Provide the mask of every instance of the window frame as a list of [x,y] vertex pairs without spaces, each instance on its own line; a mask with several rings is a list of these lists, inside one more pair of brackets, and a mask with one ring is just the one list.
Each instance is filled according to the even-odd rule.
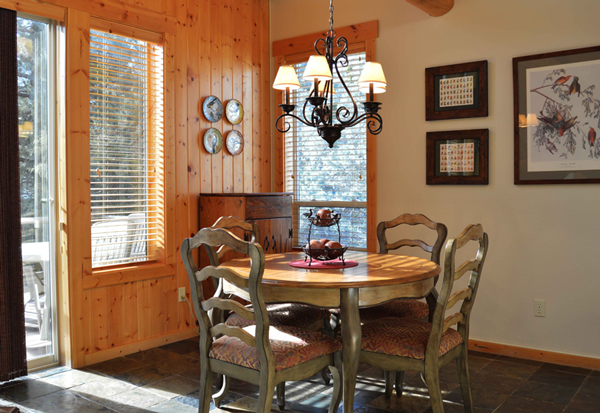
[[[162,216],[164,216],[163,232],[161,251],[155,260],[143,261],[112,266],[92,267],[91,245],[91,189],[89,178],[85,177],[85,192],[83,185],[77,185],[77,189],[68,184],[68,191],[78,190],[77,196],[86,207],[85,214],[74,214],[71,207],[70,224],[85,229],[72,234],[69,244],[78,243],[89,252],[82,258],[81,266],[83,275],[81,286],[84,290],[166,276],[172,275],[176,273],[175,240],[175,224],[174,209],[175,199],[174,149],[173,142],[174,128],[172,114],[168,105],[173,103],[173,73],[169,68],[173,66],[174,34],[165,32],[161,33],[138,28],[92,16],[89,16],[89,24],[83,34],[90,40],[90,30],[99,30],[143,41],[162,44],[164,60],[163,83],[164,129],[163,133],[164,161],[163,179],[164,187]],[[82,174],[90,171],[90,148],[89,141],[90,131],[89,108],[90,103],[89,96],[90,77],[86,75],[85,86],[89,92],[83,97],[78,94],[78,100],[85,99],[87,107],[85,114],[87,118],[82,125],[83,132],[88,139],[85,145],[78,145],[77,151],[82,153],[79,155],[67,152],[68,175],[78,172]],[[87,50],[79,59],[78,66],[87,68],[85,73],[89,73],[89,43],[86,43]],[[79,81],[78,88],[82,88],[83,84]]]
[[[376,252],[377,245],[376,230],[376,193],[377,189],[376,158],[377,137],[367,130],[367,146],[366,150],[367,164],[367,201],[365,206],[367,210],[367,251]],[[275,70],[282,65],[290,65],[300,63],[308,60],[309,56],[315,54],[313,45],[315,40],[324,36],[325,31],[321,32],[273,42],[273,54],[275,66]],[[378,20],[369,22],[335,29],[337,37],[346,37],[349,43],[347,54],[365,52],[367,61],[376,61],[376,40],[378,36]],[[275,148],[275,179],[276,191],[281,192],[285,191],[285,149],[284,144],[285,136],[274,128]],[[294,200],[294,213],[296,217],[300,206],[311,206],[315,205],[337,207],[346,206],[363,207],[363,202],[298,202]],[[284,91],[274,90],[274,120],[282,113],[278,106],[284,102]]]

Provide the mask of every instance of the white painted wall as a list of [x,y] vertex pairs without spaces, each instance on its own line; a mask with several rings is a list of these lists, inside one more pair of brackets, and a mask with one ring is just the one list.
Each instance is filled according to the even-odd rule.
[[[600,45],[600,0],[457,0],[454,9],[444,17],[434,18],[401,0],[336,0],[335,5],[335,27],[378,19],[380,24],[377,55],[384,68],[388,82],[388,92],[379,98],[383,103],[384,131],[378,137],[377,165],[378,183],[377,220],[388,220],[403,212],[421,212],[433,219],[447,224],[450,235],[457,235],[467,224],[481,222],[490,236],[490,249],[472,318],[471,339],[600,358],[600,185],[567,185],[513,186],[513,126],[512,57]],[[426,186],[425,181],[425,136],[428,131],[473,129],[490,128],[490,184],[486,186]],[[425,122],[425,68],[487,59],[489,63],[489,118]],[[328,0],[271,0],[271,32],[273,41],[315,32],[328,27]],[[547,318],[533,317],[533,299],[546,299]],[[274,108],[273,116],[281,110]]]

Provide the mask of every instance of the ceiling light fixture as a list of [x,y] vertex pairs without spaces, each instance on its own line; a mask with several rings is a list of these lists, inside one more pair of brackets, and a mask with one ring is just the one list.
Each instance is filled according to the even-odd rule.
[[[316,128],[320,136],[328,142],[330,149],[341,136],[343,130],[365,121],[370,134],[378,135],[382,130],[382,119],[378,112],[382,103],[374,101],[374,95],[386,92],[387,83],[380,63],[374,62],[366,62],[358,82],[359,91],[367,94],[367,101],[362,102],[364,113],[360,116],[357,105],[344,80],[340,74],[338,65],[344,67],[348,67],[348,40],[344,37],[338,37],[333,29],[333,0],[330,0],[330,28],[325,39],[321,38],[315,41],[314,47],[318,55],[310,56],[303,75],[303,80],[311,80],[313,84],[309,95],[305,100],[301,116],[293,115],[296,105],[290,104],[290,92],[299,89],[300,85],[294,67],[285,65],[280,67],[273,85],[273,89],[285,91],[285,103],[278,106],[283,109],[283,114],[278,117],[275,123],[276,129],[283,134],[291,130],[291,125],[285,118],[290,117],[308,126]],[[333,70],[352,102],[353,107],[349,109],[345,106],[339,106],[334,112],[333,107]],[[333,52],[334,45],[341,50],[336,56]]]

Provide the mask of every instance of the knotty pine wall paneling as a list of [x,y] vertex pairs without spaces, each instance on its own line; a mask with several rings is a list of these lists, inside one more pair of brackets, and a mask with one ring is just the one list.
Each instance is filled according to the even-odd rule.
[[[189,297],[189,282],[180,257],[179,245],[184,238],[192,236],[199,228],[198,197],[200,192],[270,192],[270,129],[269,0],[46,0],[40,3],[32,0],[0,0],[0,6],[35,13],[36,9],[49,18],[64,17],[67,43],[66,96],[67,108],[66,163],[61,193],[66,193],[66,200],[61,206],[65,219],[60,241],[66,252],[59,273],[59,313],[69,315],[61,318],[61,361],[76,368],[196,335],[193,327],[194,319],[186,302],[178,303],[178,288],[185,287]],[[89,94],[81,92],[89,89],[89,20],[94,17],[165,34],[165,87],[170,90],[165,94],[166,138],[167,191],[173,192],[166,200],[167,213],[176,217],[175,224],[167,228],[167,261],[176,263],[157,273],[151,266],[133,278],[124,271],[114,271],[107,275],[91,273],[90,244],[82,241],[73,223],[89,221],[89,199],[78,194],[89,192],[88,170],[70,168],[69,164],[74,157],[89,156]],[[225,105],[229,99],[236,99],[244,105],[244,119],[240,125],[231,125],[225,118],[215,123],[207,122],[202,113],[202,102],[209,95],[217,95]],[[243,132],[245,145],[243,153],[233,158],[225,148],[217,155],[208,154],[202,144],[203,133],[210,127],[218,128],[225,138],[231,129]]]

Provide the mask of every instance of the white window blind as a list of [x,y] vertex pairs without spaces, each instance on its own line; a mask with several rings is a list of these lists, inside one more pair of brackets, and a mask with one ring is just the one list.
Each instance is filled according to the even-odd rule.
[[[328,208],[343,215],[340,222],[342,243],[356,249],[367,249],[367,211],[366,207],[367,187],[366,164],[366,146],[367,130],[364,122],[354,127],[345,129],[333,148],[329,148],[327,142],[320,137],[316,129],[294,121],[289,132],[285,134],[284,147],[285,155],[284,162],[285,184],[286,190],[295,192],[294,224],[295,244],[302,245],[306,244],[308,233],[308,222],[300,215],[311,209],[315,212],[321,208]],[[365,63],[366,56],[364,52],[348,54],[348,67],[340,67],[340,72],[359,108],[359,115],[363,113],[362,105],[358,102],[364,101],[364,94],[358,91],[357,83]],[[309,94],[312,82],[301,79],[307,62],[293,64],[302,87],[292,93],[291,100],[296,106],[295,114],[301,118],[305,99]],[[334,111],[342,105],[353,111],[352,101],[334,72]],[[332,227],[324,229],[313,228],[311,239],[327,238],[337,240],[337,228]]]
[[164,248],[164,145],[163,46],[92,29],[90,39],[90,151],[92,266],[99,267],[162,259]]

